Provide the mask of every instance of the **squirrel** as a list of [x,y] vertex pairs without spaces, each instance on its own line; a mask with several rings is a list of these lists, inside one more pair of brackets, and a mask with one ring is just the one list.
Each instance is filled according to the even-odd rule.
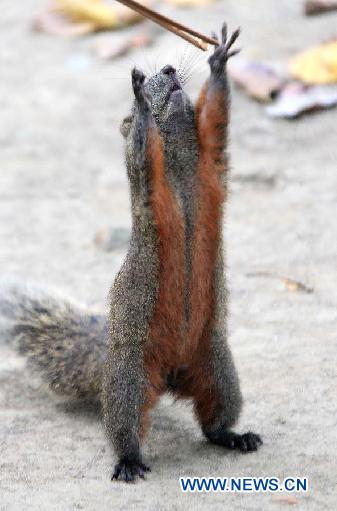
[[131,196],[132,232],[127,255],[110,291],[110,308],[108,320],[55,297],[36,287],[24,287],[12,281],[1,292],[0,315],[11,323],[10,335],[22,353],[39,368],[54,391],[73,397],[98,400],[102,403],[104,423],[108,437],[118,458],[112,474],[112,480],[132,481],[151,469],[143,462],[140,446],[146,435],[149,424],[149,413],[163,393],[170,392],[179,398],[192,400],[196,417],[206,438],[214,444],[243,452],[256,451],[262,443],[260,436],[252,432],[238,434],[231,429],[239,417],[242,405],[239,380],[227,339],[227,296],[222,230],[229,172],[228,152],[229,94],[226,66],[228,59],[237,53],[232,47],[239,35],[239,29],[227,38],[227,27],[224,23],[220,42],[209,59],[210,74],[194,106],[183,88],[177,72],[170,64],[147,80],[142,72],[135,68],[132,72],[132,84],[135,97],[131,113],[122,123],[121,131],[126,141],[126,164]]

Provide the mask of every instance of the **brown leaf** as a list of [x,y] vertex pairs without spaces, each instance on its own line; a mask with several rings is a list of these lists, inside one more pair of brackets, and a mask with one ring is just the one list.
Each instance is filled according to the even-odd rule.
[[132,24],[141,20],[143,16],[123,5],[117,3],[109,4],[101,0],[55,0],[55,4],[59,12],[75,21],[92,22],[96,30],[116,29],[128,25]]
[[112,36],[108,36],[100,38],[97,42],[95,46],[96,52],[99,57],[104,59],[111,60],[119,57],[128,53],[131,49],[141,47],[146,47],[152,45],[153,39],[148,32],[143,32],[124,39],[116,38]]
[[313,292],[313,288],[310,287],[300,282],[287,277],[283,278],[286,287],[289,291],[296,292],[304,292],[310,294]]
[[267,114],[272,117],[295,118],[305,113],[323,109],[330,108],[337,104],[337,85],[307,86],[298,82],[289,82],[282,90],[273,104],[267,107]]
[[296,292],[302,292],[310,294],[313,293],[314,289],[299,281],[279,274],[271,271],[253,271],[255,272],[250,272],[245,275],[248,277],[263,277],[279,279],[283,280],[286,287],[289,291]]
[[[139,22],[144,18],[141,15],[125,6],[117,3],[111,4],[106,3],[102,0],[55,0],[48,6],[39,12],[35,17],[33,21],[33,29],[46,32],[51,34],[65,36],[76,36],[86,34],[94,31],[110,29],[116,29]],[[142,4],[150,5],[153,0],[143,0]]]
[[280,502],[291,505],[296,505],[300,502],[299,501],[295,496],[291,495],[281,495],[279,496],[274,496],[272,499],[273,502]]
[[92,32],[95,28],[91,22],[78,22],[76,23],[70,20],[65,16],[55,11],[54,7],[51,5],[48,7],[43,9],[39,12],[37,14],[33,20],[32,29],[38,31],[42,31],[53,35],[57,35],[65,37],[80,36]]
[[284,82],[284,80],[269,66],[260,62],[251,62],[241,57],[242,58],[237,58],[230,62],[229,69],[229,73],[235,83],[244,88],[249,95],[262,102],[268,102],[272,100],[281,88]]

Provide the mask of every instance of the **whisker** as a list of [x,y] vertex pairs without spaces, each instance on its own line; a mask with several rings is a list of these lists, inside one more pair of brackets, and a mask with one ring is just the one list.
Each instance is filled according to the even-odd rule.
[[181,61],[180,75],[183,77],[185,75],[187,68],[187,67],[189,64],[189,56],[191,49],[189,45],[185,45],[185,47],[183,55]]
[[177,72],[179,77],[183,77],[184,73],[185,72],[183,72],[187,55],[189,49],[187,44],[186,43],[182,54],[183,55],[181,55]]
[[190,57],[185,66],[182,75],[181,73],[183,83],[186,84],[194,73],[196,69],[200,66],[200,64],[202,57],[198,52],[194,52]]

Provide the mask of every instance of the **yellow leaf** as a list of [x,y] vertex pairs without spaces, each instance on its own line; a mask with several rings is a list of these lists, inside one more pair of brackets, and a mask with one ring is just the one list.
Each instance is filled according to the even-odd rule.
[[96,30],[105,29],[114,29],[137,22],[142,18],[139,14],[123,5],[117,3],[113,7],[105,3],[101,0],[56,0],[56,7],[57,11],[77,22],[89,22],[93,24]]
[[334,42],[329,43],[304,51],[293,58],[290,63],[290,71],[295,78],[305,83],[314,84],[320,84],[337,83],[337,41]]

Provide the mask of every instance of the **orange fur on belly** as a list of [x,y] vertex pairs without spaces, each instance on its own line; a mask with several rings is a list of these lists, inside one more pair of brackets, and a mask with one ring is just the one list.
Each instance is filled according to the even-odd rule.
[[227,122],[227,109],[223,91],[219,93],[214,93],[208,98],[207,83],[201,92],[196,111],[197,115],[198,138],[200,154],[197,175],[197,189],[195,209],[195,227],[192,254],[192,274],[190,292],[191,319],[189,329],[189,343],[191,354],[190,367],[189,371],[191,376],[182,390],[183,395],[193,397],[197,416],[203,425],[212,424],[216,416],[218,399],[213,370],[211,339],[214,326],[216,301],[215,290],[215,271],[221,237],[222,221],[222,209],[226,194],[224,178],[224,173],[227,168],[227,158],[224,152],[224,139]]
[[189,300],[190,316],[186,325],[184,310],[184,291],[186,283],[185,266],[185,224],[181,210],[168,183],[165,173],[165,165],[161,139],[156,128],[151,128],[148,137],[148,155],[151,172],[151,205],[158,235],[159,275],[159,283],[157,299],[150,324],[148,341],[145,346],[144,362],[149,382],[143,409],[143,430],[146,429],[146,412],[154,405],[160,394],[166,390],[166,376],[171,369],[186,365],[186,380],[182,382],[178,394],[182,397],[194,397],[196,402],[196,410],[203,423],[211,422],[214,418],[217,399],[211,359],[211,336],[214,323],[215,295],[215,270],[221,236],[222,207],[225,197],[223,175],[227,165],[227,158],[223,151],[223,143],[227,121],[227,110],[223,92],[218,94],[214,92],[209,99],[207,84],[200,96],[196,111],[198,125],[199,159],[196,180],[196,191],[193,238],[192,243],[192,267],[189,286]]
[[211,329],[214,305],[214,274],[221,235],[221,229],[222,207],[225,196],[223,181],[223,174],[225,167],[225,156],[223,152],[223,137],[219,135],[226,123],[223,93],[214,94],[211,100],[207,99],[207,87],[202,90],[197,107],[197,121],[199,149],[199,159],[197,175],[197,189],[195,207],[194,234],[192,254],[192,274],[190,292],[191,319],[189,333],[190,345],[196,343],[199,338],[204,337],[204,329],[207,323]]
[[145,346],[144,357],[145,369],[149,377],[150,384],[143,409],[151,408],[161,392],[165,390],[165,378],[168,371],[177,364],[178,351],[184,340],[184,292],[185,270],[185,228],[182,214],[165,175],[165,165],[162,144],[157,128],[151,128],[148,135],[148,157],[151,170],[151,204],[155,223],[158,235],[159,276],[158,295],[150,325],[148,341]]

